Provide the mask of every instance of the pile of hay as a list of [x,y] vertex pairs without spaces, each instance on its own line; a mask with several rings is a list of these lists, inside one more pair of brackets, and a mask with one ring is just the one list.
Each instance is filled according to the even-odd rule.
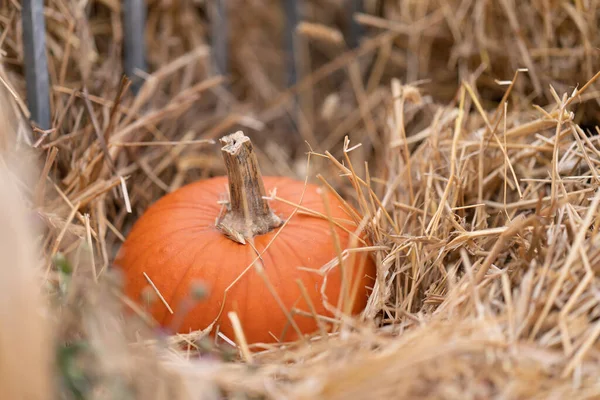
[[[600,5],[595,1],[438,0],[366,1],[365,13],[356,16],[367,34],[359,48],[350,51],[344,43],[344,2],[337,0],[305,1],[299,28],[302,75],[297,86],[287,91],[282,32],[285,27],[278,1],[231,2],[231,74],[226,77],[213,75],[207,1],[149,1],[147,37],[151,70],[137,98],[125,90],[122,79],[120,1],[49,1],[46,10],[54,128],[44,133],[27,125],[19,2],[0,2],[2,85],[0,248],[0,398],[118,399],[257,398],[331,399],[344,398],[595,398],[599,396],[600,280],[595,276],[600,260],[598,105],[600,98],[597,87]],[[207,345],[197,335],[165,336],[139,319],[122,319],[127,300],[120,293],[120,279],[110,271],[111,261],[132,224],[157,198],[187,183],[225,172],[214,139],[240,128],[255,141],[263,173],[293,176],[328,184],[356,206],[367,220],[378,268],[377,283],[363,318],[343,323],[342,330],[326,338],[272,347],[250,355]],[[199,347],[206,356],[192,359]]]

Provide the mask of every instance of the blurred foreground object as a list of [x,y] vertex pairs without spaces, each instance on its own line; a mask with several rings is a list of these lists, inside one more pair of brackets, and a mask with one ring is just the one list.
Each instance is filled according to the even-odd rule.
[[[21,187],[30,187],[32,177],[35,172],[34,164],[29,157],[23,157],[30,147],[19,143],[19,139],[25,137],[26,122],[18,112],[15,102],[6,86],[0,85],[0,119],[3,123],[0,128],[0,384],[0,399],[26,399],[37,400],[53,398],[50,374],[53,354],[49,322],[44,319],[42,311],[43,304],[40,289],[41,285],[35,276],[39,269],[39,255],[36,243],[34,230]],[[0,75],[6,84],[6,77],[0,68]]]

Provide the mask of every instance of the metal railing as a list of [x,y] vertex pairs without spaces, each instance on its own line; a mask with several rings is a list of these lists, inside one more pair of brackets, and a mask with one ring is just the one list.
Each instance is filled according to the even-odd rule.
[[[42,130],[51,129],[50,84],[46,51],[46,33],[44,17],[44,0],[22,0],[24,58],[27,101],[32,120]],[[144,34],[146,17],[146,0],[123,0],[122,13],[124,31],[123,58],[124,72],[132,82],[131,88],[136,94],[143,82],[137,77],[136,70],[147,71]],[[217,73],[227,75],[229,66],[229,57],[228,53],[229,35],[226,0],[212,0],[213,12],[211,17],[213,60]],[[288,86],[294,86],[297,82],[297,60],[296,41],[297,27],[300,19],[298,10],[302,0],[281,0],[286,20],[286,30],[284,36],[284,43],[287,59],[286,65]],[[362,10],[362,0],[346,0],[350,28],[346,38],[350,48],[358,47],[362,33],[360,27],[353,19],[353,14]]]

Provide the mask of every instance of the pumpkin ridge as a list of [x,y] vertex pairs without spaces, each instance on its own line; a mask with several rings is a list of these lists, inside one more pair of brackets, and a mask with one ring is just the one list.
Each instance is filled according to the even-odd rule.
[[[310,268],[313,272],[306,272],[313,275],[318,278],[319,282],[319,286],[318,290],[320,294],[322,284],[325,276],[329,274],[328,271],[325,275],[321,274],[321,268],[325,265],[332,259],[337,257],[337,253],[334,247],[333,238],[331,232],[323,232],[327,234],[327,239],[331,241],[330,246],[331,246],[332,254],[327,261],[315,268]],[[284,242],[291,252],[295,255],[298,260],[302,260],[302,258],[298,256],[297,250],[286,241]],[[347,244],[340,243],[342,252],[347,248]],[[314,304],[316,308],[323,306],[322,304]],[[300,267],[308,268],[308,265],[300,265]],[[337,236],[340,236],[339,231]],[[297,265],[296,269],[299,267]],[[337,230],[338,228],[334,228]],[[335,299],[336,301],[339,299]]]
[[[161,242],[164,241],[164,237],[159,236],[154,242],[148,243],[141,249],[135,249],[142,252],[140,253],[145,253],[147,250]],[[183,231],[188,231],[195,228],[186,227],[182,227],[184,228],[179,228],[175,230],[161,233],[164,235],[174,235],[182,232]],[[206,226],[198,229],[196,234],[201,233],[210,232],[214,229],[214,224],[211,226]],[[132,237],[130,242],[135,244],[136,240],[140,240],[146,238],[143,231],[136,236],[137,237]]]
[[201,211],[204,213],[218,212],[221,207],[216,201],[214,207],[211,205],[203,205],[193,202],[182,202],[177,200],[173,200],[173,204],[161,205],[155,204],[159,207],[147,211],[147,214],[158,214],[162,212],[171,211],[183,210],[192,211]]
[[[315,229],[324,229],[319,231],[325,233],[330,231],[329,221],[318,217],[307,216],[303,215],[297,215],[298,219],[294,218],[294,231],[303,231],[307,232],[312,235],[315,231]],[[315,219],[326,224],[324,227],[319,226],[318,228],[310,222],[315,220]],[[343,232],[343,235],[348,235],[348,233],[336,225],[334,225],[334,229],[338,232],[338,235]],[[306,217],[311,220],[302,220]],[[349,227],[344,227],[347,229]]]
[[[306,277],[314,277],[317,282],[323,279],[318,272],[318,269],[314,269],[304,263],[303,259],[295,248],[288,241],[288,239],[293,239],[288,235],[279,235],[280,241],[277,246],[277,250],[282,254],[290,252],[292,257],[286,257],[286,262],[289,263],[292,258],[295,258],[296,265],[290,265],[290,270],[293,270],[293,274],[297,274],[298,278],[309,292],[313,289],[305,285],[312,284],[315,282],[307,282]],[[268,255],[272,260],[274,266],[273,269],[277,273],[280,280],[285,282],[285,270],[279,266],[279,262],[276,262],[274,254],[269,253]],[[286,333],[283,339],[284,342],[286,337],[297,335],[297,334],[293,326],[287,321],[287,327],[285,331],[279,332],[276,336],[280,341],[282,333]],[[308,305],[301,294],[298,294],[298,299],[289,306],[293,307],[298,304],[305,304],[308,308]],[[298,322],[296,316],[290,315],[292,320],[299,326],[303,324]],[[303,271],[299,269],[299,267],[309,268],[316,272]],[[313,304],[318,311],[321,305],[321,304]],[[291,309],[289,309],[287,304],[283,304],[286,306],[287,312],[291,314]],[[306,318],[308,317],[300,316],[300,318]],[[279,291],[275,293],[279,295]]]
[[[278,211],[277,205],[281,204],[282,205],[293,208],[295,210],[302,211],[296,206],[298,205],[324,215],[326,214],[324,208],[322,199],[304,199],[302,203],[293,205],[287,204],[281,201],[275,200],[275,204],[273,207],[274,212]],[[345,218],[338,216],[333,216],[332,219],[342,226],[351,231],[351,227],[356,228],[357,226],[356,222],[350,218],[346,210],[339,205],[337,209],[344,213]],[[323,217],[306,213],[307,214],[296,214],[297,217],[315,219],[323,221],[329,224],[329,220]],[[310,203],[318,207],[309,208]],[[302,228],[305,228],[304,224],[297,225]],[[281,197],[283,199],[291,202],[291,200]],[[340,228],[336,226],[336,230]],[[334,214],[333,209],[331,214]]]
[[[278,267],[278,263],[270,252],[263,249],[262,260],[264,270],[267,271],[266,265],[271,265],[273,266],[272,270],[278,274],[279,281],[282,281],[282,269]],[[274,302],[278,312],[282,314],[285,319],[285,314],[279,305],[276,299],[268,289],[263,279],[259,277],[261,284],[262,291],[261,296],[268,296],[271,302]],[[287,306],[281,297],[277,287],[273,284],[272,279],[269,278],[269,274],[265,272],[265,274],[270,284],[274,286],[273,291],[274,289],[276,295],[281,299],[288,313],[291,311],[287,309]],[[269,319],[273,316],[266,313],[261,313],[261,322],[263,326],[269,326]],[[274,332],[270,329],[265,333],[269,336],[274,336],[280,342],[280,336],[282,332]],[[248,309],[246,309],[246,315],[250,315]],[[277,236],[280,238],[281,234]],[[293,330],[292,326],[289,328]]]
[[[271,200],[274,202],[273,207],[276,207],[277,204],[281,204],[295,209],[298,205],[307,208],[312,205],[317,205],[314,210],[324,214],[324,206],[322,197],[317,191],[322,190],[326,192],[325,194],[329,199],[330,206],[340,202],[339,199],[331,194],[329,189],[320,186],[314,183],[307,183],[305,192],[303,189],[305,183],[301,183],[302,189],[293,190],[287,189],[287,185],[280,185],[286,188],[283,190],[286,191],[285,195],[278,195],[277,197],[293,204],[288,204],[282,201],[275,199]],[[335,207],[343,212],[345,216],[349,218],[350,216],[343,205],[339,204],[336,204]],[[286,177],[284,183],[288,183],[299,182],[299,181]],[[297,201],[292,200],[291,197],[298,197]],[[265,177],[265,179],[271,179],[274,177]],[[269,189],[275,189],[272,184]],[[314,198],[311,194],[317,194]],[[316,210],[321,208],[321,211]]]
[[[265,265],[266,263],[264,259],[260,254],[260,250],[256,255],[256,251],[252,251],[249,258],[252,265],[246,276],[247,280],[243,286],[244,288],[243,298],[248,299],[253,299],[258,294],[252,291],[256,289],[256,285],[251,286],[252,278],[258,275],[255,270],[256,263],[255,259],[260,256],[259,262],[263,263],[263,267],[266,271]],[[242,315],[250,315],[250,301],[243,301],[243,314],[237,316],[239,317]],[[243,267],[244,271],[247,267],[247,265]],[[264,282],[262,282],[262,286],[264,286]],[[232,307],[234,303],[230,303]],[[242,324],[242,330],[244,327]],[[262,293],[259,295],[262,296]],[[262,281],[262,279],[258,278]],[[226,299],[230,301],[230,299]],[[224,303],[224,307],[226,306]]]
[[[144,272],[149,273],[145,270],[147,269],[148,261],[151,256],[147,250],[155,246],[157,242],[162,241],[159,239],[154,242],[146,247],[145,247],[140,252],[139,248],[134,261],[136,262],[129,262],[129,265],[133,265],[138,268],[129,269],[131,270],[127,271],[134,276],[137,274],[143,276]],[[189,245],[189,241],[183,244],[177,248],[177,252],[169,256],[168,261],[180,255],[185,249]],[[148,256],[141,263],[140,261],[144,255]],[[161,294],[164,298],[164,296],[161,290]],[[149,278],[154,280],[152,276]]]
[[279,235],[280,243],[284,245],[297,260],[301,261],[302,259],[303,258],[299,256],[297,251],[294,247],[290,245],[286,238],[288,236]]
[[[214,242],[220,240],[220,237],[216,237],[211,240],[205,241],[203,246],[196,251],[192,262],[188,264],[180,278],[174,286],[172,293],[169,297],[169,299],[164,298],[173,308],[174,306],[172,303],[174,299],[180,291],[181,286],[185,280],[193,266],[196,264],[196,260],[199,253],[204,250],[208,246]],[[167,313],[160,322],[164,324],[169,317],[173,318],[176,315]],[[173,258],[181,254],[185,249],[183,249],[173,256]],[[186,244],[185,248],[188,243]]]
[[[161,289],[157,283],[157,278],[154,274],[155,270],[153,268],[149,269],[147,267],[152,255],[145,251],[143,251],[136,254],[135,262],[129,262],[128,265],[133,265],[134,267],[127,270],[128,275],[135,278],[139,277],[142,282],[145,282],[144,288],[149,287],[146,279],[144,273],[149,277],[156,286],[156,288],[167,302],[170,306],[171,304],[164,295],[163,289]],[[128,288],[125,288],[125,295],[133,301],[137,301],[140,299],[135,299],[129,292]],[[160,319],[156,318],[156,314],[152,313],[154,318],[158,323],[162,323],[164,317]],[[159,302],[164,308],[163,312],[168,311],[161,301]],[[122,268],[119,263],[115,263],[115,266]],[[144,256],[147,256],[142,261],[138,261]],[[136,292],[138,295],[142,293]],[[180,252],[176,253],[180,255]],[[170,260],[173,257],[169,257]]]

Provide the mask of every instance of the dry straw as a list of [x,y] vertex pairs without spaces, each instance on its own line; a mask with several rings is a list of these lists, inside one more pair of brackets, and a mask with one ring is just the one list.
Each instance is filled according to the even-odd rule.
[[[277,1],[230,2],[230,74],[224,77],[212,75],[206,2],[149,0],[147,40],[151,73],[135,99],[121,77],[120,2],[49,0],[46,9],[53,127],[50,131],[26,130],[20,8],[17,1],[0,2],[0,51],[6,73],[2,75],[2,182],[13,182],[2,187],[0,293],[0,372],[0,398],[46,398],[53,383],[63,398],[212,399],[224,394],[236,398],[353,399],[424,398],[582,399],[600,397],[600,300],[598,223],[600,146],[597,127],[599,97],[597,87],[600,3],[593,1],[437,0],[369,1],[356,19],[369,33],[359,47],[350,51],[343,42],[342,1],[306,1],[299,30],[301,73],[297,86],[285,90],[285,54],[282,48],[283,13]],[[263,173],[308,178],[337,193],[359,210],[353,217],[370,235],[378,268],[377,285],[362,319],[339,318],[340,329],[328,337],[314,337],[297,343],[237,349],[229,345],[211,346],[197,334],[169,336],[157,331],[141,309],[120,294],[120,282],[109,266],[132,223],[154,200],[188,182],[224,172],[214,140],[241,128],[255,141]],[[17,162],[30,159],[14,149],[32,149],[38,166],[30,175]],[[122,319],[122,309],[133,309],[140,318]],[[29,217],[5,210],[26,205]],[[42,284],[31,283],[30,271],[38,270]],[[33,221],[42,230],[37,236],[25,227]],[[40,286],[49,299],[43,308],[38,295]],[[235,326],[239,342],[244,343],[243,326]]]

